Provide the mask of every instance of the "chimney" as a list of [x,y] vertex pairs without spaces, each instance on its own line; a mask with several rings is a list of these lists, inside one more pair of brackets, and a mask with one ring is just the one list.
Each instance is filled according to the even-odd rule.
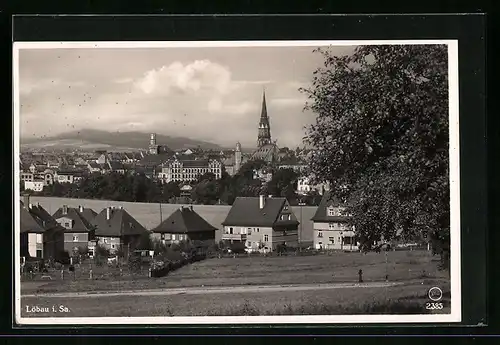
[[264,208],[265,203],[265,199],[264,195],[260,195],[259,198],[259,208],[262,209]]
[[270,193],[268,196],[268,198],[272,198],[273,197]]
[[82,213],[83,213],[84,209],[84,207],[80,205],[79,208],[79,212]]
[[111,207],[107,207],[106,212],[106,219],[109,220],[110,220],[111,211]]
[[67,205],[63,205],[62,208],[62,214],[65,215],[68,213],[68,207]]
[[23,197],[24,200],[23,201],[24,207],[28,208],[30,203],[30,196],[29,194],[25,194]]

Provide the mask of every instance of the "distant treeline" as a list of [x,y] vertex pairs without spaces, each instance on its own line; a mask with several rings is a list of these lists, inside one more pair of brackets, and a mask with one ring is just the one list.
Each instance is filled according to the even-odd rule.
[[293,206],[301,202],[313,206],[320,204],[321,196],[315,191],[306,196],[300,196],[296,194],[298,174],[291,169],[280,169],[275,171],[271,181],[266,183],[254,178],[254,170],[260,169],[266,164],[262,161],[248,161],[233,177],[224,172],[221,179],[216,179],[214,174],[208,173],[202,175],[195,181],[191,183],[192,189],[188,196],[181,193],[182,183],[176,182],[162,183],[158,180],[148,178],[143,174],[127,175],[113,172],[109,174],[93,173],[78,183],[73,184],[56,182],[52,185],[46,186],[42,192],[31,192],[36,196],[48,196],[87,199],[95,199],[121,201],[127,202],[178,203],[180,199],[189,199],[181,201],[184,203],[189,202],[206,205],[223,204],[232,205],[236,197],[267,195],[286,197]]

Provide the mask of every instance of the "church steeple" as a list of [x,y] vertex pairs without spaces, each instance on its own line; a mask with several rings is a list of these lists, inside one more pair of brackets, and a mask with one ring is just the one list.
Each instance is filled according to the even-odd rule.
[[265,90],[263,92],[262,106],[261,109],[260,123],[259,121],[258,135],[257,146],[260,147],[267,144],[271,144],[271,138],[269,118],[267,112],[267,107],[266,103]]

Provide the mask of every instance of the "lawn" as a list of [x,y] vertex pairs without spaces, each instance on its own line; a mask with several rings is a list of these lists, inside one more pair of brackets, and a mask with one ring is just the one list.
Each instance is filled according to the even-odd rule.
[[431,280],[448,281],[447,273],[437,269],[437,258],[426,251],[397,251],[387,253],[387,265],[384,253],[335,253],[310,256],[265,257],[215,258],[185,266],[163,278],[148,278],[144,275],[135,278],[116,275],[102,276],[98,279],[89,280],[84,274],[80,274],[81,278],[75,281],[70,279],[41,282],[21,282],[22,294],[28,294],[58,292],[74,292],[132,290],[184,287],[217,286],[289,284],[314,283],[357,282],[359,269],[363,270],[363,278],[364,282],[377,281],[385,281],[387,273],[389,281],[400,281]]
[[[436,311],[426,310],[425,306],[428,301],[427,294],[428,290],[433,284],[423,283],[413,283],[401,286],[377,288],[350,288],[329,290],[307,291],[290,291],[263,293],[254,292],[250,293],[224,293],[205,295],[145,296],[139,296],[87,297],[75,298],[22,297],[22,317],[33,317],[56,316],[63,317],[102,317],[191,316],[228,316],[251,315],[324,315],[347,314],[415,314],[450,313],[450,305],[449,286],[442,286],[445,294],[442,301],[444,309]],[[63,306],[68,309],[68,313],[26,313],[26,307],[35,305],[49,308]]]

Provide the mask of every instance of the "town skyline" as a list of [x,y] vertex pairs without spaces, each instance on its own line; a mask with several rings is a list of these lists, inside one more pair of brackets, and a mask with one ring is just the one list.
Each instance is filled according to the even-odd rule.
[[[257,139],[257,132],[262,102],[262,95],[265,89],[272,138],[281,146],[299,146],[305,134],[304,127],[312,123],[316,117],[311,112],[303,111],[307,98],[298,88],[310,88],[314,70],[321,66],[322,55],[313,53],[314,47],[227,47],[213,48],[90,49],[86,48],[62,49],[23,49],[19,51],[20,138],[48,138],[64,133],[87,129],[96,129],[110,131],[153,133],[206,141],[230,148],[238,141],[245,147],[255,147]],[[338,46],[329,48],[339,55],[349,54],[356,46]]]

